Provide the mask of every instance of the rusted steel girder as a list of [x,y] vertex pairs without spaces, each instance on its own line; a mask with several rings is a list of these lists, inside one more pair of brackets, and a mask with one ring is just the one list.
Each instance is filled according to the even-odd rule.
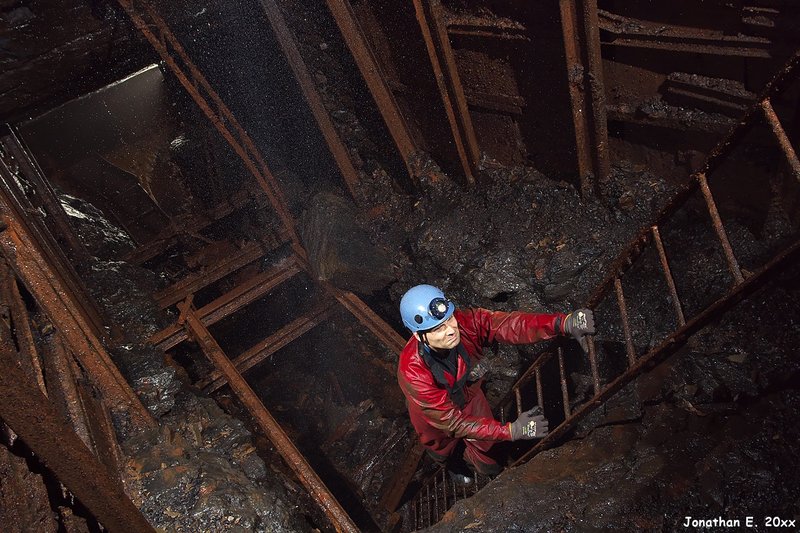
[[[310,312],[294,320],[271,335],[256,344],[232,360],[237,371],[242,374],[263,361],[268,357],[321,323],[331,315],[331,302],[324,302]],[[226,384],[228,378],[219,370],[215,370],[207,377],[199,382],[197,386],[210,394]]]
[[357,533],[358,529],[347,514],[263,404],[210,334],[192,309],[185,309],[185,326],[210,360],[224,377],[237,397],[247,409],[284,459],[328,517],[337,531]]
[[162,310],[183,300],[189,295],[221,279],[260,258],[271,249],[278,246],[266,246],[257,242],[247,242],[239,251],[216,263],[208,269],[190,275],[178,282],[158,292],[154,296]]
[[96,389],[104,395],[112,409],[129,413],[136,428],[153,427],[156,423],[117,368],[101,343],[78,310],[80,308],[75,295],[61,283],[61,278],[52,270],[34,242],[14,216],[4,201],[0,201],[0,212],[6,229],[0,233],[0,249],[28,290],[61,334],[73,353],[80,359],[80,363],[86,370]]
[[53,331],[44,337],[43,343],[45,367],[47,375],[47,394],[50,401],[55,407],[57,411],[69,420],[76,434],[84,443],[88,449],[92,450],[92,442],[89,432],[86,413],[79,395],[76,383],[77,379],[69,360],[70,355],[66,353],[62,340],[59,335]]
[[559,4],[566,60],[567,74],[575,133],[577,162],[582,191],[587,194],[596,183],[592,183],[591,178],[597,179],[601,184],[608,181],[610,170],[605,94],[602,71],[602,61],[597,16],[597,7],[596,0],[560,0]]
[[[721,30],[713,30],[666,24],[627,17],[601,10],[599,14],[599,27],[604,30],[608,40],[602,42],[606,45],[667,50],[690,53],[768,59],[772,58],[776,47],[768,38],[743,35],[730,35]],[[786,50],[778,50],[779,53]]]
[[[306,255],[296,230],[294,221],[278,183],[255,144],[224,102],[191,60],[169,27],[148,2],[139,0],[117,0],[140,32],[144,35],[200,108],[240,158],[265,193],[289,235],[295,253],[302,257]],[[170,49],[177,55],[173,56]],[[140,9],[134,6],[136,2]]]
[[[35,163],[17,136],[12,131],[0,136],[0,191],[6,211],[16,219],[19,224],[37,245],[40,252],[52,269],[52,273],[67,290],[75,296],[75,308],[95,335],[102,338],[107,336],[103,326],[102,314],[79,279],[71,261],[86,262],[88,256],[82,244],[75,244],[77,238],[68,224],[63,209]],[[65,242],[72,255],[69,259],[63,250],[61,242]],[[53,228],[47,224],[45,220],[49,221]]]
[[410,162],[417,149],[416,143],[409,129],[390,88],[386,78],[356,17],[349,0],[325,0],[355,61],[379,110],[411,177],[414,178]]
[[140,246],[123,256],[123,260],[130,263],[140,265],[167,250],[175,244],[181,236],[194,236],[200,238],[199,233],[203,229],[227,216],[246,205],[249,199],[263,199],[263,195],[257,195],[246,187],[234,193],[205,213],[187,218],[180,218],[176,223],[173,219],[170,226],[161,231],[153,240]]
[[32,333],[29,314],[20,294],[14,274],[10,267],[4,259],[0,256],[0,296],[2,303],[8,307],[12,327],[16,334],[18,348],[23,360],[31,362],[26,366],[28,371],[34,378],[43,394],[47,395],[41,361]]
[[91,453],[65,420],[54,408],[38,388],[14,362],[13,350],[10,344],[10,332],[6,329],[2,334],[3,342],[0,348],[0,410],[0,416],[37,456],[80,501],[105,528],[112,532],[155,532],[127,496],[119,482],[115,481],[108,471]]
[[[300,268],[292,257],[269,270],[256,275],[208,304],[197,310],[197,315],[203,324],[207,327],[230,315],[264,295],[299,272]],[[187,338],[187,334],[184,328],[179,324],[174,324],[153,335],[148,341],[165,351],[175,346]]]
[[342,306],[343,306],[365,326],[389,349],[399,354],[405,346],[407,341],[400,336],[396,331],[378,316],[357,296],[351,292],[342,290],[335,287],[328,283],[323,283],[326,290],[336,298]]
[[283,51],[314,117],[351,194],[354,198],[358,197],[356,192],[359,179],[359,175],[353,164],[346,146],[340,137],[325,107],[317,89],[314,81],[303,60],[298,47],[275,1],[271,0],[259,0],[277,39]]
[[474,184],[477,180],[480,158],[480,150],[472,123],[463,87],[461,83],[447,30],[441,16],[442,8],[440,0],[414,0],[416,16],[419,23],[443,103],[448,119],[467,183]]

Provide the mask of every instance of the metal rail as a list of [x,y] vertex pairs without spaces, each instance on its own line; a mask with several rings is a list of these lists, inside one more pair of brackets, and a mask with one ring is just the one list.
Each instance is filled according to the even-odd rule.
[[336,499],[311,467],[239,372],[205,327],[192,309],[183,309],[187,329],[199,344],[206,355],[225,378],[238,398],[246,407],[281,455],[328,517],[337,531],[352,532],[356,533],[358,529]]
[[[117,386],[91,375],[93,367],[81,368],[72,356],[80,347],[71,344],[63,323],[58,329],[52,327],[53,318],[44,307],[36,306],[31,312],[22,301],[18,287],[19,281],[6,263],[6,258],[0,261],[0,304],[11,311],[0,324],[0,416],[56,478],[83,504],[103,527],[110,531],[154,531],[125,493],[120,477],[120,455],[110,414],[103,398],[114,399],[114,392],[104,388]],[[28,285],[26,289],[36,296],[37,289]],[[38,323],[33,323],[32,314],[36,315]]]
[[[594,393],[587,401],[571,400],[562,348],[559,341],[555,355],[551,352],[543,353],[520,377],[500,404],[503,421],[514,404],[517,414],[524,409],[520,391],[535,379],[538,406],[546,406],[541,380],[546,365],[556,359],[561,393],[560,403],[563,409],[564,420],[514,462],[513,467],[524,463],[541,451],[553,446],[583,418],[640,375],[646,372],[682,347],[689,337],[762,286],[777,272],[795,263],[800,255],[800,239],[788,243],[745,277],[729,240],[706,176],[722,162],[741,141],[744,134],[761,116],[760,110],[764,110],[766,122],[773,132],[783,132],[777,116],[770,112],[770,99],[785,88],[800,68],[799,51],[769,84],[757,102],[723,142],[713,150],[702,170],[691,176],[689,183],[657,217],[655,223],[648,225],[630,244],[613,264],[610,272],[589,301],[588,307],[595,308],[602,303],[609,302],[617,306],[627,354],[627,369],[604,384],[600,382],[594,340],[590,338],[588,355],[594,384]],[[663,227],[670,227],[669,217],[684,206],[698,192],[702,197],[732,280],[731,286],[724,295],[709,303],[694,316],[686,320],[661,233]],[[633,266],[643,265],[648,259],[643,253],[654,249],[674,306],[676,328],[657,345],[640,356],[636,351],[634,336],[623,291],[623,280]],[[442,473],[441,469],[426,480],[409,504],[415,527],[431,526],[429,517],[440,518],[450,503],[449,495],[436,496]],[[791,143],[779,133],[775,133],[776,143],[786,156],[789,172],[793,174]],[[419,521],[421,509],[424,519]],[[725,185],[723,180],[717,186]]]
[[461,83],[454,55],[442,16],[442,8],[440,0],[413,0],[417,19],[419,23],[443,103],[450,125],[459,158],[468,184],[474,184],[477,178],[480,150],[470,115],[463,87]]

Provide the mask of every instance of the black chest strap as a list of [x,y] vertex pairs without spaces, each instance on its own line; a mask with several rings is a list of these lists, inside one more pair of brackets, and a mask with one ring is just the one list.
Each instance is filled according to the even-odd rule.
[[[435,356],[419,342],[419,353],[422,358],[430,369],[437,383],[446,389],[451,400],[462,410],[466,403],[464,390],[471,368],[470,363],[470,359],[463,344],[459,343],[455,349],[458,355],[464,362],[466,370],[463,376],[450,386],[444,375],[445,366],[440,359]],[[456,370],[454,376],[457,376],[458,371],[457,360],[456,361]]]

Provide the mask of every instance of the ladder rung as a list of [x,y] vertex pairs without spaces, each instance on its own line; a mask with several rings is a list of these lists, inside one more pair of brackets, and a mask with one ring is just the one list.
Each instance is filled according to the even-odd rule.
[[595,349],[594,340],[593,336],[587,336],[588,351],[588,355],[592,374],[593,384],[594,391],[595,395],[599,393],[600,389],[600,381]]
[[569,397],[567,383],[566,379],[563,353],[563,349],[559,346],[557,350],[558,356],[559,367],[561,388],[562,390],[563,407],[566,418],[569,418],[570,414]]
[[723,248],[728,265],[737,285],[743,282],[744,278],[729,241],[721,220],[715,201],[708,185],[707,178],[703,172],[698,175],[699,184],[712,220],[712,223],[718,238]]
[[784,155],[793,175],[796,180],[800,181],[800,160],[797,155],[791,142],[782,126],[769,98],[766,98],[761,102],[760,107]]
[[659,229],[657,225],[652,225],[651,230],[655,244],[657,248],[663,273],[671,295],[678,322],[679,327],[685,325],[685,318],[680,300],[678,296],[676,286],[674,281],[661,237]]
[[626,345],[626,350],[630,366],[635,365],[636,356],[630,325],[628,314],[621,281],[619,277],[616,277],[614,281],[616,296],[622,322]]

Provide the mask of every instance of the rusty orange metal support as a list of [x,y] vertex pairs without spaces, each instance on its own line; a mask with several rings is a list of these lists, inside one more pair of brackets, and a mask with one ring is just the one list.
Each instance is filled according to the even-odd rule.
[[[205,326],[209,326],[226,317],[266,294],[271,290],[298,273],[300,269],[293,257],[272,268],[255,276],[201,308],[197,310],[197,315]],[[179,324],[173,324],[152,336],[148,341],[164,351],[178,344],[187,338],[187,334],[184,328]]]
[[226,379],[232,390],[266,434],[281,455],[328,517],[337,531],[355,533],[359,531],[354,523],[295,446],[252,389],[238,372],[235,367],[205,327],[192,309],[187,309],[185,315],[185,324],[187,329],[202,348],[205,354]]
[[582,191],[587,194],[596,184],[591,181],[595,179],[602,183],[608,180],[610,168],[605,98],[596,0],[560,0],[559,4],[566,61],[567,74],[575,133],[577,162]]
[[[232,361],[237,371],[242,374],[255,366],[291,342],[312,329],[330,316],[331,312],[330,307],[332,302],[324,302],[309,313],[294,320],[268,337],[257,343]],[[227,380],[221,371],[216,370],[196,385],[209,393],[214,392],[225,384]]]
[[441,16],[441,0],[414,0],[414,6],[440,93],[448,119],[467,183],[474,184],[478,175],[480,156],[480,150],[472,123],[466,99],[447,31]]
[[112,532],[154,532],[154,530],[127,496],[121,485],[93,455],[60,414],[55,409],[37,387],[14,361],[13,349],[10,345],[10,332],[6,329],[2,334],[3,341],[0,347],[0,391],[0,416],[54,474],[89,510],[105,528]]
[[416,151],[417,147],[387,81],[359,24],[349,0],[325,0],[354,59],[380,112],[389,131],[412,178],[414,177],[410,163],[411,159]]
[[6,230],[0,233],[0,249],[33,296],[64,338],[90,376],[97,390],[102,391],[109,402],[111,408],[129,413],[138,428],[153,427],[156,423],[117,368],[101,343],[78,310],[80,306],[69,289],[60,283],[60,278],[53,272],[36,245],[15,218],[9,215],[10,209],[0,200],[0,210]]
[[310,73],[303,59],[281,12],[274,0],[259,0],[266,15],[299,85],[332,155],[353,197],[357,198],[356,191],[359,180],[359,175],[353,164],[346,146],[339,135],[325,107]]
[[[248,134],[239,123],[230,110],[189,57],[166,23],[155,11],[149,3],[140,0],[141,9],[137,10],[134,6],[135,0],[118,0],[135,25],[155,49],[190,95],[243,162],[267,196],[270,202],[288,233],[294,249],[299,256],[305,257],[305,253],[295,227],[294,221],[276,179]],[[183,63],[184,69],[170,52],[168,46],[174,51]]]

